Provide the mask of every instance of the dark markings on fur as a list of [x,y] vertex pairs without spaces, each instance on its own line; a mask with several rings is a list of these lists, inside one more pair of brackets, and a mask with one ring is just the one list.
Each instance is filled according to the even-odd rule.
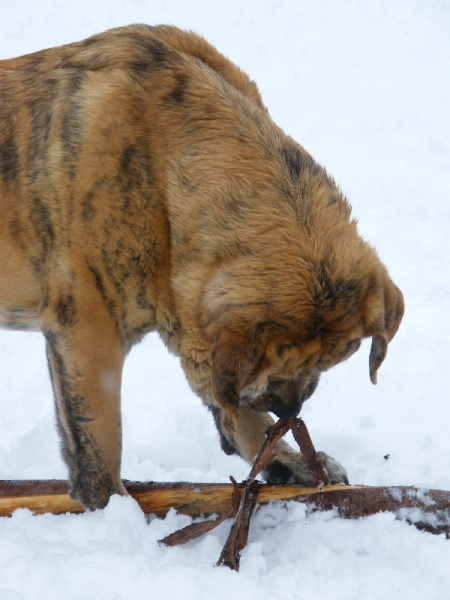
[[136,60],[131,63],[130,67],[136,74],[142,73],[146,74],[147,72],[151,67],[151,66],[148,61],[142,60]]
[[71,326],[75,325],[77,321],[77,308],[75,300],[72,295],[64,295],[66,296],[61,296],[56,304],[56,315],[59,322],[62,327]]
[[351,279],[345,280],[337,280],[334,285],[334,293],[338,296],[344,297],[347,303],[350,298],[352,298],[354,302],[356,297],[356,303],[359,304],[359,299],[361,292],[361,283],[359,280]]
[[111,319],[114,324],[116,332],[120,337],[122,333],[121,330],[116,313],[116,307],[114,301],[108,295],[101,274],[91,265],[87,263],[88,268],[93,276],[96,289],[98,290],[104,302],[107,309],[109,315]]
[[51,216],[51,212],[48,207],[38,196],[34,196],[31,201],[32,205],[31,220],[37,237],[40,241],[45,252],[48,252],[52,248],[54,240],[54,230]]
[[254,250],[238,241],[237,240],[234,244],[235,253],[233,253],[236,257],[245,256],[250,257],[255,255],[255,254]]
[[328,202],[328,206],[334,205],[338,203],[342,203],[342,198],[338,192],[337,191],[335,192],[330,194],[330,196]]
[[325,172],[312,158],[305,150],[292,142],[284,145],[281,149],[281,154],[288,168],[291,180],[298,181],[303,171],[308,170],[315,178],[324,178]]
[[335,283],[330,285],[330,287],[325,286],[323,298],[325,302],[329,305],[329,309],[336,311],[345,310],[344,314],[353,312],[360,305],[361,293],[361,282],[354,280],[337,280]]
[[173,91],[168,94],[165,99],[168,102],[179,104],[183,104],[187,102],[188,78],[184,73],[178,73],[175,77],[175,85]]
[[45,60],[42,51],[37,53],[33,56],[29,58],[28,67],[38,72],[40,67]]
[[77,96],[82,86],[85,76],[85,72],[81,69],[72,68],[67,70],[67,82],[66,99],[61,119],[61,141],[63,149],[66,154],[67,165],[70,177],[73,177],[75,173],[75,160],[79,144],[82,126],[81,108],[77,100]]
[[262,322],[257,325],[255,331],[257,335],[261,335],[269,330],[269,331],[274,330],[279,332],[283,331],[288,331],[288,327],[284,324],[278,321],[268,320]]
[[[238,241],[225,243],[219,248],[211,253],[211,259],[217,264],[221,263],[224,259],[224,257],[231,257],[235,258],[246,257],[252,257],[255,253],[252,249]],[[181,258],[185,262],[193,262],[198,259],[198,256],[201,252],[201,247],[196,248],[191,246],[190,251]],[[185,244],[189,246],[190,240],[186,239]]]
[[288,350],[295,347],[295,343],[286,343],[288,344],[283,344],[278,346],[276,350],[276,352],[277,356],[281,358],[282,355]]
[[215,391],[214,389],[214,395],[216,400],[222,407],[239,407],[239,396],[237,388],[237,382],[238,376],[234,369],[227,369],[222,367],[221,371],[217,368],[214,377]]
[[54,226],[51,217],[51,212],[45,203],[37,196],[32,196],[31,203],[30,220],[33,226],[35,235],[40,246],[41,251],[39,254],[35,254],[32,260],[34,269],[40,274],[50,251],[52,250],[54,242]]
[[134,328],[126,331],[125,348],[125,352],[128,353],[134,345],[140,343],[145,335],[155,329],[155,322],[152,318],[152,320],[145,322]]
[[283,463],[279,460],[275,459],[267,465],[263,472],[263,475],[267,483],[271,485],[282,485],[288,483],[293,474],[292,469]]
[[96,44],[99,42],[99,37],[96,35],[95,35],[88,38],[82,42],[81,41],[81,46],[86,48]]
[[131,62],[130,68],[137,73],[147,73],[149,70],[165,68],[169,66],[169,57],[175,56],[175,53],[158,40],[150,39],[145,35],[138,33],[132,33],[127,37],[133,41],[134,55],[139,55],[139,49],[141,57]]
[[3,325],[5,329],[28,331],[30,328],[29,322],[30,320],[30,314],[32,311],[28,308],[18,306],[14,306],[9,308],[7,317]]
[[212,414],[214,419],[215,424],[219,434],[221,447],[225,454],[229,455],[238,454],[237,448],[232,439],[222,430],[221,425],[221,412],[220,408],[214,405],[208,405],[208,408]]
[[[127,248],[126,243],[121,239],[119,238],[116,249],[102,247],[102,259],[104,270],[115,290],[120,297],[123,303],[125,303],[127,295],[125,291],[124,285],[131,274],[130,271],[130,261],[123,253],[125,248]],[[108,233],[106,229],[104,233]]]
[[127,146],[122,152],[120,159],[120,170],[125,174],[129,174],[130,168],[132,161],[133,157],[136,153],[136,148],[132,146]]
[[92,189],[86,193],[83,199],[82,204],[82,217],[83,221],[88,222],[92,220],[97,212],[97,211],[94,205],[95,191],[96,190]]
[[281,151],[284,159],[288,167],[292,179],[293,178],[298,179],[300,175],[302,168],[302,155],[299,149],[294,146],[288,147],[284,146]]
[[167,64],[168,57],[174,53],[163,43],[156,39],[150,40],[147,36],[143,36],[142,39],[144,48],[147,53],[158,67],[165,67]]
[[104,284],[101,276],[99,272],[93,267],[88,263],[88,267],[92,274],[94,278],[95,284],[96,289],[99,291],[102,298],[106,303],[108,300]]
[[124,211],[129,214],[133,214],[136,208],[135,203],[136,199],[133,193],[135,189],[139,190],[141,188],[143,175],[142,170],[143,165],[138,156],[138,149],[132,146],[128,146],[123,151],[120,158],[120,173],[118,177],[118,181],[123,195],[123,202],[122,206]]
[[3,141],[0,140],[0,177],[2,177],[7,184],[13,181],[17,178],[19,170],[18,157],[18,153],[14,137],[14,133],[12,130],[8,137]]
[[152,311],[153,312],[155,307],[152,303],[148,301],[145,288],[143,284],[142,284],[138,291],[136,295],[136,303],[138,307],[142,310],[148,311]]
[[[114,248],[102,248],[103,273],[107,276],[108,280],[113,287],[120,299],[122,306],[126,306],[130,300],[124,286],[133,287],[138,289],[143,288],[148,271],[148,265],[156,259],[151,251],[143,259],[139,253],[130,249],[128,240],[119,239]],[[129,331],[134,328],[140,330],[144,326],[140,323],[138,324],[128,323],[128,315],[125,308],[119,316],[122,332]],[[154,313],[146,317],[145,321],[153,321],[155,317]],[[152,325],[147,331],[154,329]],[[139,235],[137,231],[133,235]]]
[[60,335],[48,330],[45,334],[47,345],[47,356],[56,402],[57,425],[61,440],[61,448],[64,459],[69,469],[71,484],[71,496],[91,509],[101,508],[105,506],[114,492],[114,487],[111,475],[105,472],[102,454],[95,441],[86,429],[85,424],[93,420],[85,415],[85,399],[74,391],[70,376],[60,349]]
[[22,243],[22,229],[21,222],[18,215],[16,215],[12,220],[11,222],[10,229],[11,236],[20,246],[22,248],[24,247]]
[[[154,199],[150,191],[154,181],[151,159],[147,151],[148,141],[146,140],[138,139],[134,145],[126,146],[122,152],[119,163],[119,172],[116,180],[120,187],[124,200],[121,208],[129,214],[134,216],[140,214]],[[145,193],[141,192],[145,189]]]
[[[350,312],[356,308],[360,303],[361,297],[363,291],[361,281],[354,279],[333,279],[330,274],[333,273],[333,260],[325,257],[318,266],[317,271],[317,280],[318,286],[314,292],[314,302],[319,312],[324,309],[334,311],[338,309],[342,309],[346,312]],[[318,317],[319,322],[321,317]]]
[[103,177],[96,181],[89,191],[85,195],[81,203],[82,211],[82,219],[86,222],[90,222],[94,218],[97,213],[97,209],[95,205],[95,199],[99,190],[108,183],[108,177]]
[[36,78],[30,81],[30,86],[33,86],[34,92],[31,98],[28,102],[28,106],[31,116],[31,131],[27,155],[28,172],[28,176],[31,182],[35,181],[39,174],[45,166],[46,158],[46,154],[45,149],[50,138],[52,129],[54,104],[60,93],[58,88],[57,81],[54,77],[50,76],[35,81]]

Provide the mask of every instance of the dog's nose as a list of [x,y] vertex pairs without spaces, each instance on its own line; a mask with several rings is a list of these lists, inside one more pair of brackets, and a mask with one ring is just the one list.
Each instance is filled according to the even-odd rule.
[[272,404],[272,411],[278,418],[283,419],[287,419],[298,416],[303,402],[297,402],[296,406],[290,405],[292,406],[287,406],[281,405],[275,401]]
[[314,392],[318,384],[320,376],[320,372],[315,369],[298,375],[294,378],[286,381],[275,392],[271,394],[271,411],[280,418],[289,418],[298,416],[304,401],[308,399]]
[[302,394],[296,379],[291,379],[286,381],[271,394],[271,400],[272,412],[280,418],[289,418],[297,416],[299,414],[302,404]]

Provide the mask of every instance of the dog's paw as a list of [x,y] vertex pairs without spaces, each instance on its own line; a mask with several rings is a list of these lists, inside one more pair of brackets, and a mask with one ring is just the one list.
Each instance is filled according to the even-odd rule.
[[[303,456],[301,453],[279,453],[277,457],[263,470],[263,476],[268,484],[276,485],[281,484],[299,484],[307,486],[312,486],[316,485],[316,481],[313,475],[309,469]],[[347,473],[343,466],[330,456],[323,452],[316,453],[321,459],[331,484],[349,484]]]
[[344,467],[337,461],[332,457],[323,452],[318,452],[317,454],[321,459],[324,465],[325,470],[328,476],[330,484],[342,484],[349,485],[348,475]]
[[89,510],[95,510],[104,508],[108,503],[112,494],[128,495],[128,493],[120,480],[114,482],[113,477],[106,473],[97,477],[84,478],[79,476],[72,481],[69,491],[71,498]]

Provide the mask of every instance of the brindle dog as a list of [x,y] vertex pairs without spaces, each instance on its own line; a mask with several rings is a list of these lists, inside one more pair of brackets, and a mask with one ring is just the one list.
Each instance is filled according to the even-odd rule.
[[[72,497],[89,509],[104,507],[112,493],[125,494],[120,476],[121,446],[120,392],[122,367],[128,350],[148,332],[157,330],[171,352],[179,356],[190,385],[212,411],[225,453],[237,453],[250,463],[263,443],[265,430],[273,422],[267,410],[283,418],[298,414],[304,400],[314,392],[321,373],[356,352],[363,337],[371,336],[370,375],[373,382],[403,315],[403,298],[374,251],[358,234],[349,205],[334,182],[307,152],[272,122],[253,81],[199,36],[172,27],[136,25],[108,31],[80,42],[0,62],[0,324],[3,328],[41,330],[45,336],[63,455],[69,469]],[[311,484],[312,478],[301,454],[280,441],[277,456],[266,470],[267,481]],[[321,454],[332,482],[347,482],[345,470],[329,456]]]

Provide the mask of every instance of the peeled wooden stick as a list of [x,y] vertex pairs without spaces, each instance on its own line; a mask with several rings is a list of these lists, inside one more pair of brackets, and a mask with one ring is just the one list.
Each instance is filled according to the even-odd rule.
[[[398,517],[432,533],[450,533],[450,491],[397,486],[384,487],[349,485],[326,485],[320,490],[316,487],[305,487],[297,485],[276,486],[260,485],[255,496],[256,504],[265,504],[272,501],[283,502],[292,501],[303,502],[318,510],[336,509],[342,518],[356,518],[387,511],[394,513]],[[124,480],[124,485],[130,495],[136,499],[144,512],[164,517],[172,507],[179,513],[197,517],[207,514],[226,512],[230,508],[233,492],[233,484],[167,483],[152,483],[132,482]],[[10,516],[17,508],[27,508],[36,514],[51,513],[56,514],[69,513],[81,513],[85,510],[69,497],[69,482],[58,480],[36,481],[32,480],[14,481],[0,481],[0,516]],[[238,483],[237,488],[242,491],[243,485]]]
[[[128,493],[136,499],[145,513],[164,517],[172,507],[180,513],[198,517],[203,514],[220,513],[226,511],[230,507],[233,491],[233,484],[173,483],[157,483],[135,482],[124,480],[124,485]],[[17,508],[26,508],[36,514],[51,513],[55,514],[84,512],[84,508],[69,497],[69,482],[61,480],[0,480],[0,516],[10,516]],[[304,494],[314,494],[319,491],[314,487],[307,488],[295,485],[279,486],[261,485],[257,495],[257,502],[266,503],[273,500],[286,501]],[[325,486],[324,490],[329,489],[345,490],[356,486]],[[244,484],[238,484],[239,491],[243,489]]]

